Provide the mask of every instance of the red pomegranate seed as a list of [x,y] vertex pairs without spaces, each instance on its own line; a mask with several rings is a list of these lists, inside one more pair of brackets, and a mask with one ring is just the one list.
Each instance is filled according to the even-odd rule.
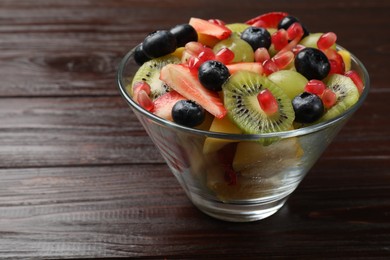
[[328,32],[321,35],[317,42],[317,47],[322,50],[326,50],[333,46],[336,42],[337,38],[336,34],[332,32]]
[[197,58],[198,58],[201,63],[205,62],[206,61],[215,59],[215,55],[213,51],[209,48],[205,48],[202,52],[199,53]]
[[139,81],[141,82],[136,82],[133,86],[133,98],[136,102],[137,100],[138,94],[140,90],[141,90],[145,91],[149,96],[151,92],[151,88],[150,86],[147,82],[143,81]]
[[363,81],[357,72],[353,70],[351,70],[347,72],[346,71],[345,76],[349,77],[353,81],[356,86],[358,90],[360,95],[362,94],[364,88],[364,84]]
[[296,22],[289,26],[289,28],[287,30],[287,37],[290,41],[291,40],[298,38],[300,39],[303,35],[304,34],[303,29],[300,23]]
[[215,24],[223,26],[225,26],[226,23],[223,21],[219,19],[209,19],[208,21]]
[[321,96],[326,88],[326,86],[321,80],[313,79],[306,84],[306,85],[304,89],[305,92],[307,92]]
[[298,44],[292,48],[292,53],[293,51],[294,55],[297,55],[298,52],[305,48],[307,48],[303,45]]
[[278,105],[277,101],[273,95],[268,89],[265,89],[261,91],[257,96],[258,101],[261,108],[266,114],[270,116],[274,114],[278,111]]
[[201,52],[205,50],[206,47],[201,43],[199,42],[189,42],[185,45],[185,49],[190,55],[194,56],[198,56]]
[[137,96],[137,101],[140,106],[149,111],[152,111],[154,109],[154,105],[151,99],[147,93],[146,91],[141,89],[138,93]]
[[342,74],[342,76],[345,72],[345,65],[342,57],[336,50],[332,49],[328,49],[324,51],[330,63],[331,67],[329,74]]
[[272,59],[270,59],[266,60],[263,64],[264,74],[268,76],[269,75],[277,71],[279,71],[279,68],[278,67]]
[[323,103],[325,108],[329,109],[336,104],[337,100],[337,96],[336,95],[333,91],[329,89],[325,89],[321,97]]
[[193,56],[191,56],[188,60],[188,67],[193,75],[197,75],[198,74],[198,70],[201,64],[201,61],[197,58]]
[[272,34],[271,37],[271,41],[274,46],[275,50],[280,50],[284,48],[288,43],[287,31],[284,29],[279,29],[279,30]]
[[215,56],[215,59],[221,62],[226,65],[226,64],[230,64],[233,60],[235,55],[234,56],[234,52],[227,48],[223,48],[217,52]]
[[262,63],[267,60],[270,59],[270,55],[267,49],[263,47],[256,49],[255,54],[254,52],[255,61],[261,63]]
[[283,69],[287,67],[294,59],[294,55],[292,51],[286,51],[284,52],[280,52],[275,55],[272,59],[275,64],[279,69]]

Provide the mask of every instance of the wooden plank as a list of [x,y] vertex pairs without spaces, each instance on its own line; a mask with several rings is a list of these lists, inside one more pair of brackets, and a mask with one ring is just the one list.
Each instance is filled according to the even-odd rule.
[[260,254],[264,257],[278,256],[303,257],[310,255],[320,255],[324,257],[386,256],[390,239],[390,223],[387,217],[390,212],[390,200],[388,195],[390,174],[384,166],[390,167],[388,160],[350,160],[343,164],[336,160],[320,160],[279,213],[265,220],[248,224],[236,224],[215,220],[198,211],[185,196],[183,191],[165,165],[133,165],[93,167],[80,167],[0,170],[0,257],[62,257],[121,257],[125,256],[140,257],[150,256],[159,257],[213,257],[221,256],[232,257],[256,257]]

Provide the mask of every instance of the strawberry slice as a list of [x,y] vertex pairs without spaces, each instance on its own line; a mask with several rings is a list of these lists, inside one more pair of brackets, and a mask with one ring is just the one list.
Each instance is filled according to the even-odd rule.
[[289,14],[285,12],[269,12],[256,17],[249,20],[245,23],[247,24],[260,27],[267,28],[277,28],[278,25],[281,20]]
[[207,111],[213,115],[218,118],[222,118],[228,113],[222,102],[217,92],[213,92],[203,87],[196,76],[192,74],[189,68],[182,65],[176,64],[168,64],[162,68],[160,75],[160,79],[166,83],[171,88],[179,93],[186,98],[192,100],[196,102],[200,105]]
[[186,98],[181,95],[177,92],[173,90],[170,91],[160,96],[153,101],[154,105],[152,112],[153,113],[158,116],[170,121],[173,121],[172,116],[172,109],[173,107],[176,103],[177,102],[181,100],[186,100]]
[[243,70],[250,71],[254,72],[261,75],[262,73],[263,75],[263,67],[261,63],[257,62],[241,62],[237,63],[227,64],[226,66],[228,69],[230,74],[234,74],[235,72]]
[[201,34],[215,37],[220,40],[222,40],[228,38],[231,34],[232,33],[230,29],[223,25],[218,24],[205,20],[198,18],[190,18],[189,24],[194,27],[198,34]]

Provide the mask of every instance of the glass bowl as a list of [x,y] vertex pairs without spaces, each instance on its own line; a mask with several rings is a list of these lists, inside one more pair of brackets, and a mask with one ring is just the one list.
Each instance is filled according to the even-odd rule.
[[282,207],[290,195],[296,188],[343,126],[364,101],[369,91],[369,76],[363,64],[352,54],[352,69],[358,72],[363,80],[365,87],[361,96],[357,103],[344,113],[328,121],[307,127],[289,131],[256,135],[250,134],[234,134],[220,133],[185,127],[161,118],[145,110],[135,102],[126,90],[139,66],[134,61],[134,49],[125,55],[120,64],[117,75],[117,82],[121,95],[135,114],[154,143],[191,202],[200,210],[209,215],[218,219],[235,222],[246,222],[260,220],[272,215]]

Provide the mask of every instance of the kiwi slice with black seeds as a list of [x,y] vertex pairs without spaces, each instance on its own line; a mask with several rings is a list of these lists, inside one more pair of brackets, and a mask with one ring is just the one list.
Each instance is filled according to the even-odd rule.
[[[234,74],[223,84],[224,104],[228,112],[228,115],[233,122],[245,133],[252,134],[258,134],[290,130],[295,117],[294,111],[291,103],[291,99],[274,83],[266,77],[249,71],[240,71]],[[276,99],[278,104],[278,111],[271,115],[267,115],[261,108],[258,101],[257,96],[263,89],[268,89]]]
[[176,56],[170,54],[165,56],[153,59],[144,63],[138,70],[135,75],[132,81],[131,86],[129,86],[131,95],[132,93],[132,87],[136,82],[144,81],[150,85],[151,89],[150,98],[154,100],[158,97],[169,91],[169,87],[165,83],[159,79],[161,70],[165,65],[175,63],[175,64],[180,63],[180,59]]
[[356,86],[350,78],[346,76],[338,74],[333,74],[329,76],[324,81],[328,88],[332,90],[336,95],[337,99],[336,104],[326,111],[324,115],[320,119],[320,121],[326,121],[330,119],[334,118],[338,116],[347,110],[351,107],[357,102],[359,98],[359,94],[358,90]]

